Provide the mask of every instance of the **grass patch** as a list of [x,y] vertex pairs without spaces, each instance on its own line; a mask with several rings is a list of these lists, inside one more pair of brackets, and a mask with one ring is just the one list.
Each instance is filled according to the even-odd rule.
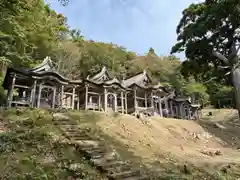
[[[1,112],[1,119],[2,123],[6,124],[7,131],[0,134],[0,179],[8,180],[12,180],[16,179],[21,180],[37,180],[41,179],[46,180],[58,180],[60,179],[65,180],[71,177],[75,178],[94,180],[99,179],[104,179],[95,169],[90,166],[87,160],[85,160],[83,156],[76,151],[75,147],[70,146],[68,143],[58,140],[53,140],[52,135],[60,136],[60,133],[57,127],[53,125],[52,121],[53,119],[52,113],[46,110],[28,109],[9,109]],[[77,168],[72,165],[76,164]]]

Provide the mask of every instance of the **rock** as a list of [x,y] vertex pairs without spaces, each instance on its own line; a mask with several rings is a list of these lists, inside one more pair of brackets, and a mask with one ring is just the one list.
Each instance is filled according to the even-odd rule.
[[77,170],[82,168],[82,164],[80,163],[73,163],[75,164],[70,164],[69,169],[74,171],[78,171]]
[[185,163],[184,166],[183,172],[186,174],[191,174],[189,169]]
[[80,146],[84,146],[82,147],[86,146],[89,146],[98,147],[99,143],[98,141],[90,140],[82,140],[84,141],[79,140],[81,141],[76,141],[76,143]]
[[70,120],[68,119],[70,118],[65,115],[61,113],[54,113],[53,116],[54,118],[61,119],[65,119]]
[[127,148],[129,148],[129,145],[127,144],[123,145]]
[[151,147],[151,144],[147,143],[149,144],[145,144],[149,147]]
[[215,123],[215,126],[218,128],[222,129],[226,129],[226,127],[218,123]]
[[218,156],[222,155],[222,152],[219,150],[204,150],[202,151],[201,152],[201,153],[206,155],[214,157],[212,156]]

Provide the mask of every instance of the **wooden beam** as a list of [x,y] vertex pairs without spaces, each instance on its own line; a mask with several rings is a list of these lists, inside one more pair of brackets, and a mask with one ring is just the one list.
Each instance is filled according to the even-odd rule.
[[56,86],[43,85],[42,84],[42,88],[46,88],[51,89],[53,90],[55,87]]
[[97,95],[101,94],[100,93],[92,92],[88,92],[88,94]]
[[145,100],[145,98],[140,97],[136,96],[136,99],[143,100]]
[[22,85],[19,85],[15,84],[14,87],[19,88],[29,89],[33,87],[31,87]]

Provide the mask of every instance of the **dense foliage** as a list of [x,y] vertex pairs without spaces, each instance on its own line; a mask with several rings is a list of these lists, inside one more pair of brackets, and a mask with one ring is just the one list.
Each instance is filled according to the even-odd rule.
[[229,94],[232,90],[229,88],[225,88],[223,85],[227,85],[231,86],[234,85],[235,89],[240,88],[235,86],[238,83],[235,83],[233,75],[238,66],[237,43],[238,45],[240,36],[239,32],[240,20],[239,12],[240,3],[236,0],[206,0],[203,2],[191,5],[183,11],[182,15],[183,15],[177,27],[178,42],[172,49],[172,53],[184,51],[186,56],[187,60],[183,62],[182,69],[182,74],[186,77],[192,75],[197,79],[206,83],[204,84],[212,89],[207,90],[212,94],[215,94],[216,89],[222,91],[221,87],[224,87],[224,92],[228,91]]
[[[113,44],[109,44],[100,42],[86,41],[79,30],[70,30],[67,25],[67,20],[63,15],[57,13],[41,0],[24,0],[14,1],[2,0],[0,3],[0,16],[1,20],[0,29],[0,62],[2,74],[6,69],[6,65],[15,67],[24,66],[32,66],[40,62],[46,56],[50,56],[56,62],[58,71],[69,78],[76,79],[93,74],[100,70],[103,65],[109,69],[113,75],[121,79],[146,69],[152,77],[155,83],[160,82],[170,88],[175,88],[180,95],[189,96],[196,100],[201,100],[202,104],[207,104],[210,94],[210,100],[214,99],[209,84],[202,84],[202,80],[197,82],[191,75],[188,80],[184,79],[181,73],[181,61],[174,56],[161,57],[157,56],[152,46],[145,55],[139,56],[134,52],[130,52],[123,47]],[[0,99],[4,98],[3,93],[1,93]],[[215,82],[217,87],[219,82]]]

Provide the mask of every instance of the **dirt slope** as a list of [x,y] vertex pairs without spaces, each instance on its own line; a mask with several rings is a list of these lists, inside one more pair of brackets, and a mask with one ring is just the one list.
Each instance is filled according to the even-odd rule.
[[126,115],[104,119],[102,121],[98,121],[97,124],[103,132],[113,137],[125,145],[126,148],[137,156],[141,156],[144,162],[150,162],[158,160],[167,161],[172,158],[177,159],[183,162],[187,161],[198,165],[206,164],[213,165],[231,163],[240,163],[240,151],[231,147],[226,147],[226,142],[204,130],[204,128],[196,122],[192,121],[160,118],[151,118],[147,120],[147,125],[137,118],[127,115]]

